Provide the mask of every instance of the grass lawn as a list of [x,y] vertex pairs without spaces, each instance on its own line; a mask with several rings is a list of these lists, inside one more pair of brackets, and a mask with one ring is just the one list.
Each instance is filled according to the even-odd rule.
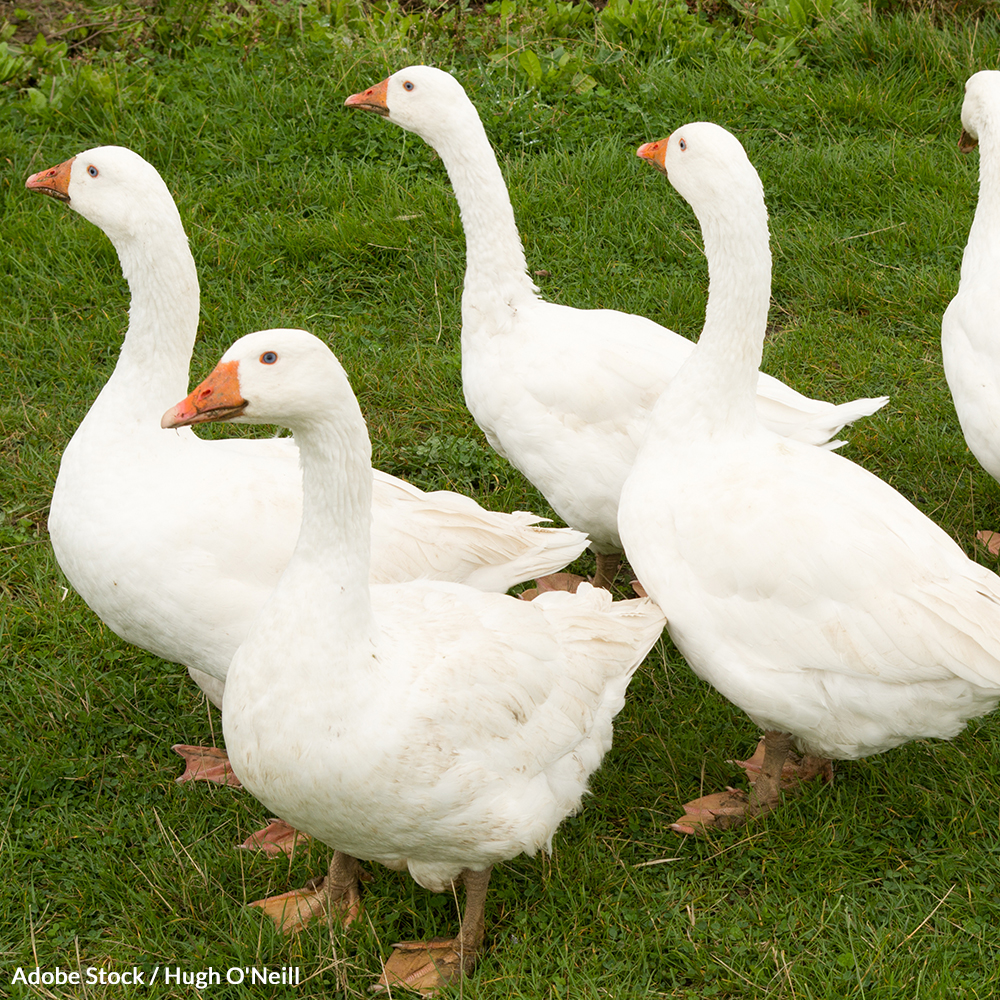
[[[443,166],[418,137],[342,107],[344,98],[411,62],[430,61],[459,75],[479,108],[506,175],[530,265],[546,296],[562,303],[642,312],[694,339],[702,321],[707,273],[695,216],[665,180],[634,157],[635,147],[693,119],[717,120],[741,138],[763,181],[771,218],[775,281],[764,367],[805,393],[832,400],[890,394],[889,406],[849,431],[845,454],[887,479],[972,552],[976,529],[1000,529],[1000,489],[967,452],[943,375],[938,336],[976,204],[978,156],[957,153],[963,82],[975,70],[1000,66],[996,8],[982,20],[856,12],[827,23],[760,21],[758,37],[674,10],[662,31],[576,23],[569,4],[445,14],[363,18],[347,1],[316,8],[252,8],[240,15],[175,6],[175,20],[115,29],[103,49],[81,48],[72,64],[50,44],[25,55],[0,95],[0,360],[0,684],[0,986],[6,989],[17,968],[170,968],[299,967],[301,986],[156,984],[157,997],[365,995],[393,941],[454,933],[454,901],[417,888],[407,876],[375,868],[358,925],[347,934],[319,926],[284,940],[246,902],[299,885],[326,866],[321,847],[281,861],[233,848],[268,817],[248,794],[202,783],[181,785],[171,744],[221,741],[221,723],[183,671],[117,639],[64,584],[44,528],[60,453],[112,368],[127,321],[128,294],[109,240],[76,213],[24,190],[25,177],[97,144],[126,144],[155,164],[176,197],[202,278],[202,323],[191,380],[203,378],[236,336],[268,326],[302,326],[329,340],[348,372],[370,425],[376,464],[423,487],[468,491],[486,506],[550,513],[542,496],[488,448],[461,399],[459,339],[464,237]],[[837,778],[746,829],[697,840],[669,832],[682,802],[742,779],[726,760],[750,754],[759,735],[743,714],[695,678],[666,638],[640,672],[584,811],[560,828],[553,857],[517,858],[496,870],[488,904],[487,948],[464,997],[878,998],[988,998],[1000,990],[994,939],[1000,920],[1000,721],[988,716],[950,743],[920,742],[837,769]],[[39,996],[150,996],[150,988],[99,984],[34,988]]]

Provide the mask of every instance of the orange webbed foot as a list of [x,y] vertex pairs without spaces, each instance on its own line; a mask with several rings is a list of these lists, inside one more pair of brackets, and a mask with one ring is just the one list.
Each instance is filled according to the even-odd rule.
[[440,989],[471,971],[475,962],[475,954],[462,956],[459,951],[460,943],[458,938],[411,942],[402,942],[392,945],[394,951],[385,964],[383,974],[371,990],[377,992],[393,987],[404,986],[425,996],[432,996]]
[[249,904],[260,909],[270,917],[280,932],[287,935],[297,934],[316,918],[325,914],[341,923],[346,930],[360,913],[360,879],[371,879],[354,858],[336,850],[331,861],[327,876],[312,879],[302,888],[254,901]]
[[584,577],[570,573],[560,572],[541,577],[535,581],[536,586],[525,590],[519,596],[522,600],[531,601],[541,593],[552,591],[564,591],[575,593],[581,583],[586,582]]
[[441,988],[469,974],[473,969],[483,941],[485,928],[484,905],[492,867],[482,871],[462,870],[461,879],[466,889],[466,909],[458,935],[450,939],[398,943],[393,945],[394,951],[384,966],[383,976],[371,987],[374,992],[397,986],[404,986],[427,996],[434,995]]
[[[260,909],[270,918],[281,933],[291,935],[299,933],[313,920],[326,912],[327,898],[324,888],[325,878],[319,877],[308,881],[304,887],[273,896],[252,901],[249,905]],[[350,923],[351,917],[345,920],[345,927]]]
[[995,557],[1000,556],[1000,532],[989,530],[981,530],[976,532],[975,537],[976,541],[986,548],[989,554]]
[[240,781],[231,768],[226,751],[213,747],[202,747],[178,744],[171,748],[185,759],[186,767],[184,773],[175,780],[179,783],[200,780],[209,781],[237,788],[242,787]]
[[[766,814],[780,805],[783,791],[786,787],[786,766],[790,756],[793,737],[788,733],[768,730],[751,760],[740,762],[751,778],[752,786],[749,795],[731,788],[723,792],[705,796],[684,806],[686,815],[671,826],[676,833],[703,834],[709,829],[726,829],[740,824],[749,818]],[[832,776],[831,762],[809,757],[809,766],[795,757],[791,772],[787,772],[792,788],[798,788],[806,773],[814,776],[824,773],[825,767]]]
[[685,815],[671,825],[671,829],[676,833],[692,835],[704,835],[709,829],[724,830],[737,826],[746,821],[749,800],[747,794],[735,788],[728,787],[725,791],[704,796],[683,805]]
[[276,856],[283,853],[292,858],[297,847],[306,845],[312,838],[307,834],[296,829],[282,820],[273,817],[269,822],[268,826],[251,834],[245,841],[238,845],[241,849],[260,850],[269,855]]

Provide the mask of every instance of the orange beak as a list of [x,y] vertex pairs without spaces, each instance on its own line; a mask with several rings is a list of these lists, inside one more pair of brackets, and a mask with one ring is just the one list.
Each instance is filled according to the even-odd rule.
[[648,161],[658,170],[662,173],[666,174],[665,157],[668,141],[667,139],[646,143],[639,147],[636,153],[637,156]]
[[70,203],[70,197],[68,192],[71,170],[75,157],[74,157],[54,167],[31,175],[27,180],[25,185],[28,189],[38,191],[65,203]]
[[386,102],[388,82],[388,77],[386,79],[362,92],[349,96],[345,101],[345,106],[354,107],[373,112],[388,118],[389,112]]
[[978,144],[978,139],[974,137],[963,128],[958,145],[959,151],[966,154],[971,152]]
[[209,376],[182,401],[165,412],[161,420],[161,427],[166,429],[206,422],[227,420],[240,415],[248,404],[240,392],[237,360],[219,363]]

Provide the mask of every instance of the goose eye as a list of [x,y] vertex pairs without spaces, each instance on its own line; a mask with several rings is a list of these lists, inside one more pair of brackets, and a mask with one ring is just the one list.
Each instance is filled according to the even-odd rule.
[[91,165],[87,167],[87,172],[90,177],[97,177],[99,174],[99,170],[95,166]]
[[686,150],[687,144],[685,139],[681,138],[678,143],[680,150],[682,151]]
[[404,81],[403,88],[407,91],[414,91],[415,85],[410,81]]
[[262,364],[270,365],[275,363],[278,359],[276,352],[268,351],[262,354],[259,359]]

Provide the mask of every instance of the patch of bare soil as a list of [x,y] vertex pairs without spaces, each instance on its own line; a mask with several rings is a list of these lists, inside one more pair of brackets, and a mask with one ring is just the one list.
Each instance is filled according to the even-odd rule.
[[48,41],[66,41],[72,51],[92,46],[103,33],[138,19],[155,4],[155,0],[140,0],[131,5],[132,10],[121,9],[116,15],[106,10],[97,13],[92,7],[77,0],[0,0],[0,25],[7,23],[17,26],[11,41],[21,44],[33,42],[40,32]]

